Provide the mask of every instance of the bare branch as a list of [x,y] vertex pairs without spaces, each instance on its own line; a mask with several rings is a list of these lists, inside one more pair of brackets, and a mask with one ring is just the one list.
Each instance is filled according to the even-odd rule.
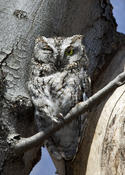
[[54,124],[56,125],[48,127],[48,129],[43,132],[42,131],[28,138],[23,138],[15,145],[14,150],[18,153],[24,152],[36,146],[42,146],[45,140],[49,138],[50,136],[61,128],[65,126],[64,125],[69,123],[73,120],[78,117],[85,112],[90,109],[95,105],[99,103],[103,98],[111,92],[112,92],[118,87],[124,84],[125,82],[125,72],[124,72],[120,74],[117,77],[109,83],[103,88],[97,92],[97,93],[92,96],[87,100],[85,102],[81,102],[76,105],[71,110],[64,118],[64,120],[59,122]]

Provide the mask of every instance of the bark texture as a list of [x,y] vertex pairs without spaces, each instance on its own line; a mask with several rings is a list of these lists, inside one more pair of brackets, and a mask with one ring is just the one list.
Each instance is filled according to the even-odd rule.
[[[70,0],[19,0],[0,0],[0,80],[0,175],[12,175],[16,174],[21,175],[28,175],[34,165],[40,159],[40,148],[36,148],[26,152],[25,154],[18,155],[14,155],[10,148],[11,144],[17,143],[17,142],[20,137],[29,137],[37,132],[34,120],[33,109],[27,90],[27,83],[29,75],[30,61],[32,56],[35,38],[40,35],[51,36],[70,36],[74,34],[83,34],[85,37],[83,41],[86,47],[87,53],[90,60],[90,74],[93,81],[94,91],[101,87],[110,80],[119,72],[123,71],[123,66],[120,69],[121,61],[124,57],[119,54],[125,52],[120,50],[114,58],[113,56],[124,43],[123,35],[116,33],[116,24],[112,14],[112,7],[107,0]],[[104,172],[103,174],[113,173],[114,169],[111,168],[114,160],[113,155],[110,154],[110,143],[114,143],[113,130],[117,129],[121,138],[124,132],[122,117],[114,117],[120,114],[113,112],[110,118],[110,110],[107,116],[107,128],[105,127],[103,131],[105,133],[98,135],[98,139],[102,140],[99,145],[95,137],[97,137],[94,133],[97,124],[97,133],[99,133],[99,126],[104,127],[105,120],[103,112],[106,108],[105,101],[92,111],[89,118],[84,140],[81,146],[80,152],[74,162],[67,162],[67,174],[80,175],[87,173],[90,175],[94,166]],[[115,164],[118,172],[122,164],[122,171],[124,168],[121,160],[124,149],[120,149],[112,144],[111,150],[112,148],[114,150],[118,158]],[[94,151],[97,143],[100,150],[99,151],[98,156],[96,160],[98,164],[92,162]],[[122,101],[114,105],[121,108],[117,110],[123,112],[123,102]],[[124,148],[123,138],[117,143]],[[123,87],[118,89],[117,94],[120,95]],[[116,125],[110,125],[111,121],[118,124]],[[122,95],[118,97],[120,100],[124,100]],[[107,66],[107,70],[100,76],[100,73],[103,72]],[[100,124],[97,123],[100,116]],[[113,102],[111,109],[114,109]],[[114,97],[115,92],[110,98]],[[102,81],[101,76],[103,77],[104,82]],[[99,78],[98,82],[96,81],[98,76]],[[111,160],[109,165],[108,159]],[[100,146],[102,143],[102,151]],[[124,115],[122,112],[120,116]],[[118,127],[119,125],[123,127]]]
[[[95,109],[96,113],[100,116],[96,126],[95,131],[93,134],[93,139],[90,152],[88,159],[87,172],[86,174],[88,175],[92,173],[91,170],[96,168],[96,172],[92,174],[113,175],[124,174],[125,174],[125,170],[124,161],[125,160],[124,155],[125,144],[124,139],[124,132],[125,110],[125,85],[124,85],[119,88],[112,94],[102,103]],[[103,77],[100,77],[99,81],[102,85],[108,80],[110,81],[112,78],[120,72],[125,70],[125,47],[122,47],[117,53],[112,61],[110,65],[102,76]],[[106,78],[105,80],[104,82],[104,78]],[[94,155],[96,155],[95,159]]]

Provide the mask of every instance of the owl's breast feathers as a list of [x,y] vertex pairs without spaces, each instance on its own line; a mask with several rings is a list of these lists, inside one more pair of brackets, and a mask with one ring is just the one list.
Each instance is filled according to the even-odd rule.
[[[32,99],[35,105],[36,112],[36,116],[37,124],[39,128],[39,130],[43,130],[47,128],[48,126],[53,124],[55,122],[59,122],[71,109],[73,107],[79,102],[82,101],[83,95],[83,82],[85,81],[83,77],[85,72],[82,69],[81,72],[70,73],[66,71],[61,73],[57,73],[49,76],[43,77],[34,77],[34,83],[31,83],[32,95]],[[72,159],[76,153],[78,148],[78,142],[80,141],[81,131],[82,126],[80,125],[83,125],[82,121],[84,117],[82,116],[77,119],[73,121],[57,132],[52,136],[52,143],[48,145],[55,144],[57,150],[54,152],[58,151],[61,156],[62,157],[67,160]],[[54,149],[51,150],[52,146],[48,146],[49,152],[53,152],[53,150]],[[54,154],[55,156],[58,154]],[[59,157],[58,155],[57,158]]]

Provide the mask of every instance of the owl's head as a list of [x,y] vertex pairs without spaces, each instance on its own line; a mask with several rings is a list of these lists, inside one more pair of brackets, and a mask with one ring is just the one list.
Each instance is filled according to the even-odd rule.
[[45,64],[52,63],[55,68],[55,70],[62,71],[67,68],[69,68],[69,69],[74,66],[79,67],[85,67],[88,65],[88,61],[86,56],[85,53],[85,49],[83,44],[82,43],[83,36],[81,35],[75,35],[73,36],[64,38],[64,37],[47,38],[43,36],[36,39],[35,43],[34,52],[35,61],[39,62],[41,64]]

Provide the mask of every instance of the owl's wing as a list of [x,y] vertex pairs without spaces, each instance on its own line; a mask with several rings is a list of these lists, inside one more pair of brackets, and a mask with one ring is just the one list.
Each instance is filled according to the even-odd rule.
[[[80,116],[80,127],[81,125],[80,134],[80,139],[79,144],[82,142],[84,135],[85,130],[87,126],[87,123],[88,111],[86,112]],[[87,94],[85,93],[87,92],[83,92],[83,101],[86,101],[88,98]]]

